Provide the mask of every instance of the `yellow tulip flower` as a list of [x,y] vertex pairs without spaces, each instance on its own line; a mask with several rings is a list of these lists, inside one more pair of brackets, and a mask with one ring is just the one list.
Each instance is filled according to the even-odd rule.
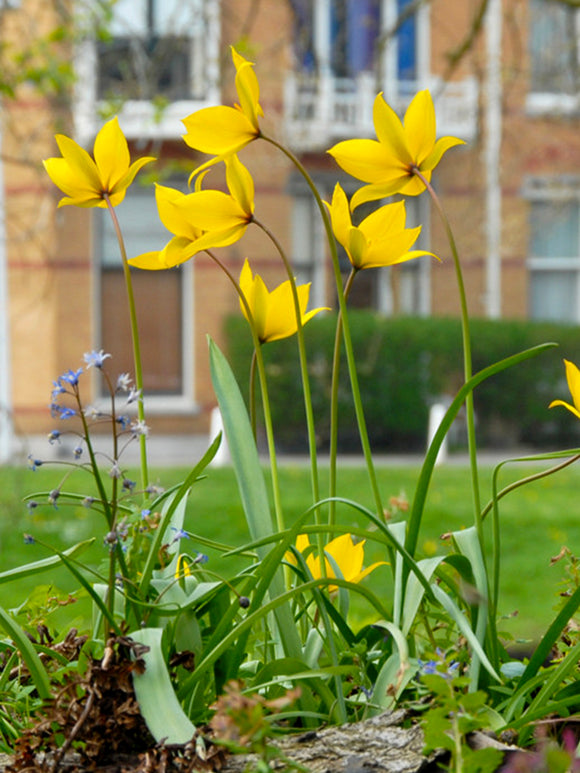
[[[278,340],[291,336],[297,332],[297,326],[296,313],[290,281],[285,281],[270,293],[259,274],[254,276],[246,258],[240,277],[239,284],[250,310],[256,329],[258,337],[261,343]],[[303,326],[319,312],[327,309],[320,308],[306,312],[309,295],[310,284],[297,285],[301,322]],[[248,320],[248,315],[244,303],[240,300],[240,305],[244,315]]]
[[347,198],[339,183],[335,187],[331,204],[327,206],[330,212],[332,227],[337,240],[345,249],[351,263],[357,270],[394,265],[425,255],[436,257],[432,253],[421,250],[409,250],[420,234],[421,227],[405,228],[406,219],[405,202],[401,201],[381,207],[365,218],[358,227],[353,226]]
[[555,400],[550,403],[549,408],[556,406],[562,406],[566,408],[578,418],[580,419],[580,371],[577,366],[568,360],[564,360],[567,382],[573,401],[573,405],[561,400]]
[[116,206],[124,199],[126,191],[138,172],[146,164],[156,159],[152,157],[144,157],[130,164],[130,157],[127,141],[123,134],[115,117],[102,127],[95,138],[93,155],[94,159],[80,146],[73,140],[63,135],[57,134],[55,138],[63,158],[51,158],[44,161],[44,166],[51,179],[66,195],[57,206],[72,205],[83,207],[108,207],[104,196],[108,196],[112,206]]
[[187,133],[182,136],[187,145],[200,152],[221,157],[237,152],[250,142],[260,136],[258,117],[263,116],[263,111],[259,103],[259,84],[253,68],[253,63],[249,62],[232,47],[231,52],[236,71],[235,83],[239,101],[234,107],[220,105],[200,109],[183,120]]
[[464,144],[462,140],[448,136],[436,140],[436,122],[433,101],[428,89],[416,94],[406,111],[403,124],[395,112],[385,101],[382,94],[377,95],[374,103],[373,118],[377,140],[365,139],[346,140],[335,145],[328,152],[347,173],[369,184],[357,191],[351,202],[352,210],[364,202],[376,200],[398,193],[409,195],[419,195],[426,187],[415,173],[418,169],[429,183],[433,170],[447,150],[456,145]]
[[[363,569],[365,539],[355,544],[350,534],[344,534],[334,539],[324,547],[324,551],[332,558],[344,580],[357,584],[379,566],[387,564],[382,561],[373,563],[370,567]],[[318,579],[322,577],[321,570],[320,557],[316,555],[316,551],[311,551],[306,558],[306,564],[313,579]],[[309,536],[301,534],[296,538],[296,549],[303,554],[310,546]],[[325,557],[326,571],[326,577],[333,578],[337,576],[329,560]],[[289,552],[286,557],[291,563],[296,564],[295,557]],[[338,588],[336,585],[329,585],[329,593],[336,592]]]
[[156,200],[161,221],[174,236],[161,251],[144,253],[128,261],[130,265],[147,270],[156,270],[168,268],[181,264],[203,250],[230,245],[242,237],[253,217],[254,205],[254,187],[251,175],[235,155],[225,158],[227,185],[230,193],[214,190],[200,190],[198,177],[195,191],[190,194],[184,194],[173,189],[156,186]]

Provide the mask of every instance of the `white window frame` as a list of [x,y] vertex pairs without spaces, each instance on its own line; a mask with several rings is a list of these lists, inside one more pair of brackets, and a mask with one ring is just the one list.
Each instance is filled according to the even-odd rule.
[[[554,204],[558,202],[575,203],[580,213],[580,176],[570,176],[557,177],[529,178],[524,183],[523,195],[530,203],[539,202]],[[573,318],[564,322],[572,324],[580,324],[580,216],[579,219],[577,249],[578,255],[571,257],[538,257],[531,255],[531,245],[526,264],[530,281],[533,273],[538,274],[542,272],[556,273],[560,271],[565,272],[572,272],[576,273],[575,284],[576,303]],[[539,319],[531,315],[531,298],[529,298],[529,319]]]
[[[526,96],[526,111],[529,116],[540,116],[548,114],[553,115],[572,115],[580,112],[580,93],[576,94],[569,94],[553,92],[546,92],[532,91],[530,82],[530,88]],[[577,40],[579,38],[578,51],[580,57],[580,8],[575,9],[575,17],[574,21]],[[529,37],[531,37],[531,23],[528,32]],[[580,60],[578,64],[580,70]]]
[[[183,132],[182,118],[201,108],[219,104],[221,97],[219,82],[220,8],[221,0],[197,0],[205,16],[205,33],[203,37],[206,48],[204,53],[205,69],[207,76],[207,90],[203,99],[172,101],[161,112],[148,100],[126,100],[118,113],[124,135],[131,139],[178,139]],[[98,48],[95,38],[86,38],[76,45],[74,55],[75,72],[77,77],[74,91],[73,114],[76,141],[85,146],[91,141],[102,124],[99,114],[106,105],[97,99]],[[78,7],[79,14],[85,8],[85,3]]]
[[[189,260],[178,269],[183,272],[181,283],[182,322],[181,337],[182,387],[181,394],[153,395],[146,395],[146,407],[148,415],[194,415],[200,412],[200,407],[195,398],[195,347],[194,324],[195,317],[194,298],[194,260]],[[93,284],[95,295],[94,310],[94,330],[101,331],[102,288],[101,279],[103,264],[100,242],[102,238],[102,221],[95,223],[95,236],[93,248]],[[108,402],[106,396],[99,396],[96,407],[106,409]],[[93,210],[93,217],[108,217],[108,213],[102,210]],[[131,415],[136,414],[136,405],[130,405],[123,411]],[[151,245],[152,249],[161,248],[163,244]],[[93,392],[98,395],[98,389]]]

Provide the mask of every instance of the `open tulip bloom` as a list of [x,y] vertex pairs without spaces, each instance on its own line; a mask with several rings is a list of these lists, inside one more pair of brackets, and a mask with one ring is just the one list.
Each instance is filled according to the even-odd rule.
[[183,120],[187,133],[182,136],[187,145],[200,152],[220,157],[235,153],[260,135],[258,118],[264,115],[259,102],[259,84],[252,65],[232,47],[231,52],[236,71],[235,83],[239,101],[234,107],[220,105],[201,109]]
[[127,189],[139,171],[146,164],[156,159],[152,157],[144,157],[130,164],[130,156],[127,141],[119,126],[117,117],[105,123],[95,138],[93,155],[94,159],[83,148],[70,138],[59,134],[55,138],[63,158],[51,158],[44,161],[45,168],[51,179],[66,195],[60,201],[58,206],[70,205],[107,208],[106,196],[112,205],[116,206],[123,201]]
[[405,229],[406,217],[405,202],[401,201],[382,206],[363,220],[358,227],[353,226],[347,198],[341,186],[337,183],[334,190],[332,202],[328,207],[331,217],[332,228],[337,240],[344,248],[352,265],[356,270],[394,265],[425,255],[435,256],[429,252],[421,250],[410,250],[420,234],[421,227]]
[[549,408],[557,406],[562,406],[566,408],[578,418],[580,419],[580,371],[576,365],[570,361],[564,360],[567,382],[573,401],[573,405],[562,400],[555,400],[550,403]]
[[[294,301],[290,279],[284,282],[270,292],[259,275],[254,275],[246,258],[239,280],[240,287],[252,316],[258,338],[263,343],[278,340],[292,336],[296,333],[298,326]],[[327,309],[319,308],[306,312],[309,296],[310,284],[303,284],[296,287],[299,303],[301,324],[305,325],[310,319],[320,312]],[[240,305],[244,315],[248,320],[248,315],[245,304],[240,300]]]
[[462,140],[448,136],[436,140],[436,119],[432,98],[428,90],[423,90],[415,96],[406,111],[403,124],[395,112],[385,101],[382,94],[377,95],[374,104],[373,117],[377,140],[367,139],[354,139],[340,142],[327,151],[345,172],[368,184],[356,192],[351,201],[352,209],[368,201],[373,201],[399,193],[407,195],[417,195],[425,190],[424,182],[415,174],[418,170],[429,183],[432,172],[448,149],[459,144],[464,144]]
[[157,185],[156,198],[160,218],[166,228],[175,235],[161,251],[148,252],[131,259],[128,263],[139,268],[153,270],[163,269],[181,264],[203,250],[230,245],[242,237],[253,216],[254,206],[254,184],[249,172],[236,155],[225,158],[227,185],[230,193],[214,190],[196,190],[190,194],[184,194],[173,189]]
[[[324,548],[324,552],[330,556],[344,580],[353,583],[358,583],[367,576],[379,566],[386,565],[386,562],[376,562],[363,570],[364,552],[365,539],[355,544],[350,534],[344,534],[330,541]],[[320,559],[312,550],[306,557],[307,567],[313,579],[320,579],[322,575]],[[310,542],[307,535],[302,534],[297,536],[296,545],[296,550],[302,554],[310,548]],[[329,559],[325,558],[325,576],[331,578],[338,577]],[[293,555],[287,554],[288,560],[295,565],[296,561]],[[329,585],[329,592],[333,593],[338,589],[336,585]]]

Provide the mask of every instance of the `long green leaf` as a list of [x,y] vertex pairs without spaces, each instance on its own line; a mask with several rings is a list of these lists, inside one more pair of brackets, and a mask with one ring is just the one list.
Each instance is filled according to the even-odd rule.
[[157,628],[143,628],[131,634],[131,638],[137,643],[145,646],[149,649],[141,656],[145,664],[145,669],[141,674],[133,669],[133,684],[140,711],[150,732],[158,743],[173,744],[186,744],[193,738],[196,729],[184,712],[178,700],[172,685],[163,653],[162,644],[163,629]]
[[[0,584],[23,579],[45,571],[56,566],[62,562],[59,555],[54,555],[38,561],[22,565],[0,573]],[[85,550],[96,541],[92,538],[79,543],[64,551],[62,554],[68,557],[75,557],[85,551]]]
[[[233,373],[225,357],[213,341],[209,339],[211,377],[221,414],[225,433],[248,527],[254,540],[270,536],[274,531],[265,481],[245,404]],[[301,657],[301,644],[289,605],[280,607],[276,605],[274,609],[281,639],[287,656],[294,657]],[[268,578],[271,597],[280,596],[284,591],[283,578],[278,568],[274,567],[272,575]],[[265,558],[266,550],[258,548],[258,556]]]
[[0,624],[9,635],[16,645],[28,669],[35,686],[40,697],[45,700],[51,698],[51,691],[49,677],[43,665],[30,640],[22,629],[1,606],[0,608]]
[[409,519],[405,548],[411,556],[415,555],[423,511],[431,478],[439,450],[456,416],[469,394],[481,383],[490,377],[510,367],[540,354],[558,345],[554,343],[545,343],[504,359],[478,372],[463,385],[447,410],[443,419],[434,436],[425,458],[417,485]]

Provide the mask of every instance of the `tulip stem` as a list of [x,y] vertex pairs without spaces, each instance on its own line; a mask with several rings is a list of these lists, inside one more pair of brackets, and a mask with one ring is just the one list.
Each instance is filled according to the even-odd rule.
[[[472,356],[469,317],[465,287],[458,251],[453,232],[447,216],[438,196],[430,183],[418,168],[414,167],[412,171],[424,184],[439,214],[445,230],[452,254],[460,300],[463,347],[464,369],[464,378],[466,383],[472,375]],[[484,551],[484,542],[478,474],[473,397],[473,392],[470,392],[466,398],[466,414],[470,465],[474,514],[474,521],[482,549]]]
[[[128,302],[132,343],[135,374],[135,383],[138,394],[137,405],[138,418],[140,423],[145,424],[143,385],[143,377],[138,324],[131,275],[124,240],[116,213],[107,193],[103,195],[108,208],[116,235],[121,256]],[[146,497],[149,484],[146,441],[146,433],[142,432],[139,436],[140,452],[140,468],[143,492]]]
[[317,204],[324,227],[331,256],[338,301],[342,322],[342,329],[352,393],[360,439],[378,517],[383,518],[384,512],[371,450],[361,397],[348,316],[340,266],[336,244],[329,216],[319,192],[311,177],[304,166],[290,150],[272,138],[261,133],[262,138],[280,150],[293,164],[303,177],[311,191]]
[[275,517],[275,526],[278,531],[284,531],[285,527],[281,498],[277,461],[267,382],[261,342],[258,336],[255,322],[246,298],[238,282],[222,261],[208,249],[206,253],[224,273],[236,291],[245,310],[253,338],[254,352],[260,384],[265,427],[268,445]]
[[[335,525],[336,504],[334,500],[337,488],[338,418],[338,400],[339,380],[340,360],[341,356],[340,345],[342,337],[342,315],[340,310],[337,317],[335,336],[332,367],[330,422],[329,455],[329,525]],[[347,300],[357,271],[356,267],[352,267],[344,289],[345,302]]]
[[[301,308],[295,279],[291,265],[278,239],[263,223],[254,218],[254,223],[265,233],[272,242],[281,258],[286,270],[292,292],[297,325],[297,336],[301,373],[309,446],[313,500],[315,504],[320,500],[315,427],[307,359]],[[320,508],[315,507],[315,518],[317,525],[320,525]]]

